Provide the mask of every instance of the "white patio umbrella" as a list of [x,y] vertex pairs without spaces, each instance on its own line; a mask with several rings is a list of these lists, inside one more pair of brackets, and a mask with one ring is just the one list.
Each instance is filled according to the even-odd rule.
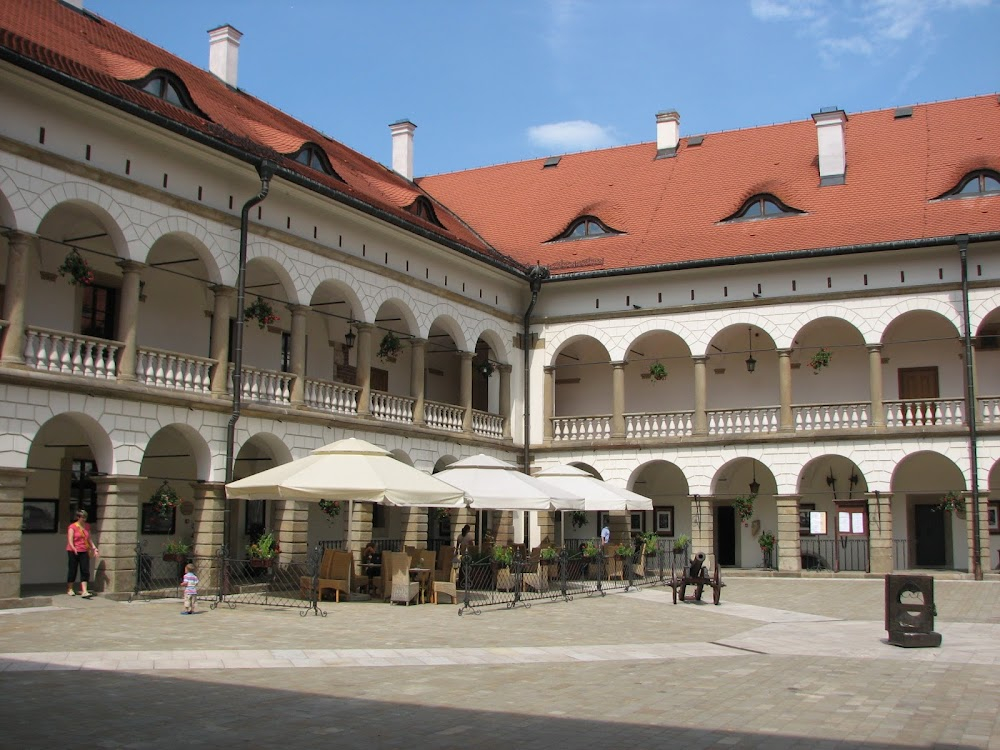
[[584,500],[580,495],[540,479],[522,473],[514,465],[484,454],[479,454],[457,461],[433,476],[464,491],[469,501],[469,508],[480,510],[544,511],[551,510],[584,510]]
[[[388,451],[360,439],[348,438],[314,450],[307,456],[230,483],[226,487],[227,498],[232,499],[336,500],[349,502],[349,519],[355,501],[406,507],[462,507],[466,504],[463,491],[394,458]],[[347,537],[350,544],[350,523]]]

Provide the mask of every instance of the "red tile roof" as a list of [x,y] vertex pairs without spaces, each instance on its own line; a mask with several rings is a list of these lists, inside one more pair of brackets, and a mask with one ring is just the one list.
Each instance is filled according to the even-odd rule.
[[[489,242],[526,264],[553,265],[553,273],[573,273],[699,261],[1000,231],[1000,196],[934,201],[974,168],[1000,169],[1000,102],[994,95],[915,106],[911,117],[896,119],[892,109],[850,115],[844,129],[848,163],[845,185],[819,187],[816,126],[811,120],[706,135],[701,145],[691,146],[682,138],[676,157],[657,159],[654,142],[563,156],[556,167],[543,168],[541,159],[420,178],[417,183],[461,216]],[[719,223],[739,209],[748,197],[768,192],[805,214]],[[549,241],[582,214],[592,214],[624,235],[555,242]]]
[[[384,166],[335,141],[286,114],[240,90],[234,90],[213,75],[91,13],[77,11],[56,0],[19,0],[0,3],[0,51],[6,59],[19,63],[25,58],[44,67],[41,73],[67,76],[74,82],[112,97],[115,102],[145,110],[167,121],[249,154],[249,162],[265,158],[276,160],[282,168],[305,178],[328,191],[360,202],[441,239],[447,244],[502,266],[518,267],[514,261],[498,252],[443,206],[435,210],[443,229],[404,210],[423,191]],[[196,106],[210,119],[176,107],[125,83],[145,76],[155,69],[166,69],[182,80]],[[310,169],[284,156],[298,150],[307,141],[315,143],[325,151],[334,169],[345,182]]]

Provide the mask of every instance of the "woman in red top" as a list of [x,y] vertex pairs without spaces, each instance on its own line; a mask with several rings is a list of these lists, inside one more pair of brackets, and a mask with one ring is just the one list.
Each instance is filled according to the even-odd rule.
[[99,550],[91,539],[90,528],[86,521],[88,516],[85,510],[77,511],[75,522],[68,527],[67,534],[67,549],[68,562],[67,585],[67,595],[75,596],[74,585],[78,568],[80,573],[80,582],[81,596],[86,599],[90,599],[92,595],[88,590],[89,572],[89,554],[91,550],[95,556],[99,554]]

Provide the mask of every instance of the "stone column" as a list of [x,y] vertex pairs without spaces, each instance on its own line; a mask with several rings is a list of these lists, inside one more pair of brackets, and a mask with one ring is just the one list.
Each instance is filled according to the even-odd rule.
[[778,357],[779,390],[780,404],[779,430],[785,432],[792,432],[795,428],[793,419],[792,406],[791,349],[781,349],[777,351]]
[[403,510],[403,540],[404,546],[413,546],[419,548],[427,548],[428,513],[426,508],[408,508]]
[[612,548],[616,546],[623,541],[628,541],[631,537],[631,517],[629,511],[610,511],[609,518],[610,544]]
[[[19,598],[21,583],[21,554],[23,506],[24,492],[28,479],[32,472],[26,469],[0,468],[0,600]],[[63,545],[65,542],[65,532],[62,533]]]
[[492,533],[495,532],[495,542],[497,546],[503,546],[514,541],[514,511],[493,511],[494,517],[498,517],[496,528],[486,529]]
[[6,284],[4,294],[3,316],[8,323],[0,353],[0,364],[16,366],[24,364],[25,320],[25,308],[28,279],[28,259],[30,247],[37,240],[31,235],[16,231],[11,231],[5,234],[8,244],[8,257],[6,273]]
[[[990,540],[988,517],[989,495],[981,492],[979,499],[979,531],[980,569],[986,573],[992,572]],[[962,492],[962,496],[965,502],[966,511],[965,512],[969,557],[968,561],[970,574],[975,571],[975,559],[973,543],[974,536],[972,494],[971,490]]]
[[612,370],[612,405],[611,438],[616,439],[625,439],[625,424],[624,411],[625,399],[624,380],[626,361],[611,362]]
[[540,543],[546,543],[554,545],[557,540],[557,529],[560,519],[560,512],[556,511],[539,511],[537,514],[537,523],[539,530],[539,539]]
[[214,285],[210,287],[214,297],[214,304],[211,328],[211,357],[216,363],[212,372],[211,387],[211,392],[213,396],[221,398],[228,395],[230,385],[228,352],[229,348],[230,320],[233,313],[232,308],[236,293],[236,289],[220,285]]
[[711,496],[692,495],[691,500],[691,511],[692,523],[690,552],[694,554],[700,552],[715,554],[714,523],[711,501]]
[[[868,492],[866,496],[868,504],[869,542],[870,573],[881,574],[891,573],[894,568],[894,558],[891,507],[892,493]],[[835,517],[832,522],[836,522]]]
[[123,273],[117,330],[117,338],[122,344],[117,377],[120,381],[136,381],[137,337],[140,272],[145,266],[137,262],[122,260],[117,263]]
[[275,535],[278,541],[280,549],[280,561],[284,563],[306,563],[308,554],[308,520],[309,506],[316,501],[294,500],[273,500],[273,514]]
[[304,305],[288,304],[287,307],[291,313],[290,370],[294,377],[291,390],[290,401],[292,406],[302,406],[304,402],[306,347],[307,313],[310,308]]
[[466,434],[472,434],[472,428],[473,424],[472,391],[473,361],[476,353],[464,351],[460,353],[460,405],[463,409],[463,416],[462,431]]
[[98,511],[98,520],[94,527],[94,541],[100,549],[100,557],[96,561],[96,570],[91,573],[95,590],[113,593],[125,593],[133,590],[136,572],[135,568],[136,546],[139,534],[139,512],[142,500],[138,495],[144,476],[96,476]]
[[885,420],[883,400],[883,388],[881,355],[882,345],[867,345],[869,360],[869,373],[871,410],[870,419],[872,427],[881,428],[885,426]]
[[511,395],[511,380],[512,366],[508,364],[500,364],[498,368],[500,376],[499,387],[499,413],[503,420],[503,430],[502,437],[506,440],[512,439],[512,423],[513,421],[511,411],[512,400]]
[[[365,502],[354,502],[353,507],[353,516],[346,519],[349,532],[350,543],[347,548],[354,553],[355,561],[360,561],[362,552],[368,541],[372,540],[373,532],[373,504]],[[347,514],[349,503],[341,502],[342,514]]]
[[357,323],[356,327],[358,331],[357,352],[356,383],[359,387],[357,410],[359,416],[366,417],[370,415],[371,383],[372,337],[374,325],[366,323]]
[[799,503],[802,497],[798,495],[776,495],[777,521],[776,537],[777,553],[777,570],[782,571],[801,571],[801,551],[799,521]]
[[196,557],[215,557],[225,542],[225,509],[227,501],[224,482],[191,482],[194,506],[192,521],[193,525],[193,552]]
[[694,364],[694,401],[693,434],[698,435],[708,435],[707,402],[707,356],[694,356],[693,360]]
[[459,536],[464,525],[468,524],[475,535],[477,523],[476,518],[476,512],[466,507],[453,510],[454,523],[452,527],[452,536],[451,543],[454,544]]
[[412,352],[411,359],[410,396],[414,398],[413,425],[425,425],[425,371],[426,367],[425,362],[427,341],[424,339],[414,338],[409,341]]
[[[544,375],[542,392],[543,398],[543,441],[545,445],[550,445],[553,440],[554,392],[555,369],[552,365],[543,367]],[[530,376],[527,372],[525,376]]]

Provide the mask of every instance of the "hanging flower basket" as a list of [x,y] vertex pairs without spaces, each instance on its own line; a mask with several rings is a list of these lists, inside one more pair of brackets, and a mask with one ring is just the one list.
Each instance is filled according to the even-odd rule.
[[755,495],[750,495],[746,496],[739,496],[734,499],[733,504],[737,514],[740,518],[744,526],[749,526],[749,522],[753,515],[753,510]]
[[586,524],[588,519],[586,512],[577,510],[572,512],[570,517],[573,528],[581,528]]
[[73,285],[78,285],[87,286],[94,282],[94,275],[86,261],[75,248],[68,253],[63,262],[57,270],[61,277],[69,277],[69,283]]
[[808,366],[812,368],[814,374],[818,374],[822,368],[829,366],[833,354],[824,348],[822,348],[815,353],[808,363]]
[[477,367],[478,372],[485,378],[490,378],[496,369],[496,364],[487,359],[480,363]]
[[258,296],[255,301],[244,309],[244,323],[249,322],[251,320],[256,320],[259,328],[263,330],[269,325],[279,320],[279,316],[275,315],[273,309],[269,303]]
[[657,361],[650,365],[649,372],[651,381],[658,381],[663,380],[667,377],[668,373],[664,365]]
[[402,349],[401,341],[395,333],[391,331],[387,331],[383,337],[376,355],[381,361],[395,361],[396,357]]
[[450,517],[450,509],[446,508],[438,508],[434,507],[429,509],[428,514],[429,520],[432,522],[436,522]]
[[763,553],[768,553],[773,550],[775,543],[775,538],[772,532],[768,531],[763,531],[758,538],[758,544]]
[[965,500],[960,493],[954,491],[950,491],[943,496],[940,508],[945,512],[965,513]]
[[340,501],[319,500],[319,508],[326,514],[330,521],[340,515],[341,510]]
[[180,502],[180,498],[174,489],[170,486],[168,482],[164,481],[158,489],[149,497],[148,502],[151,504],[153,512],[164,518],[168,518]]

